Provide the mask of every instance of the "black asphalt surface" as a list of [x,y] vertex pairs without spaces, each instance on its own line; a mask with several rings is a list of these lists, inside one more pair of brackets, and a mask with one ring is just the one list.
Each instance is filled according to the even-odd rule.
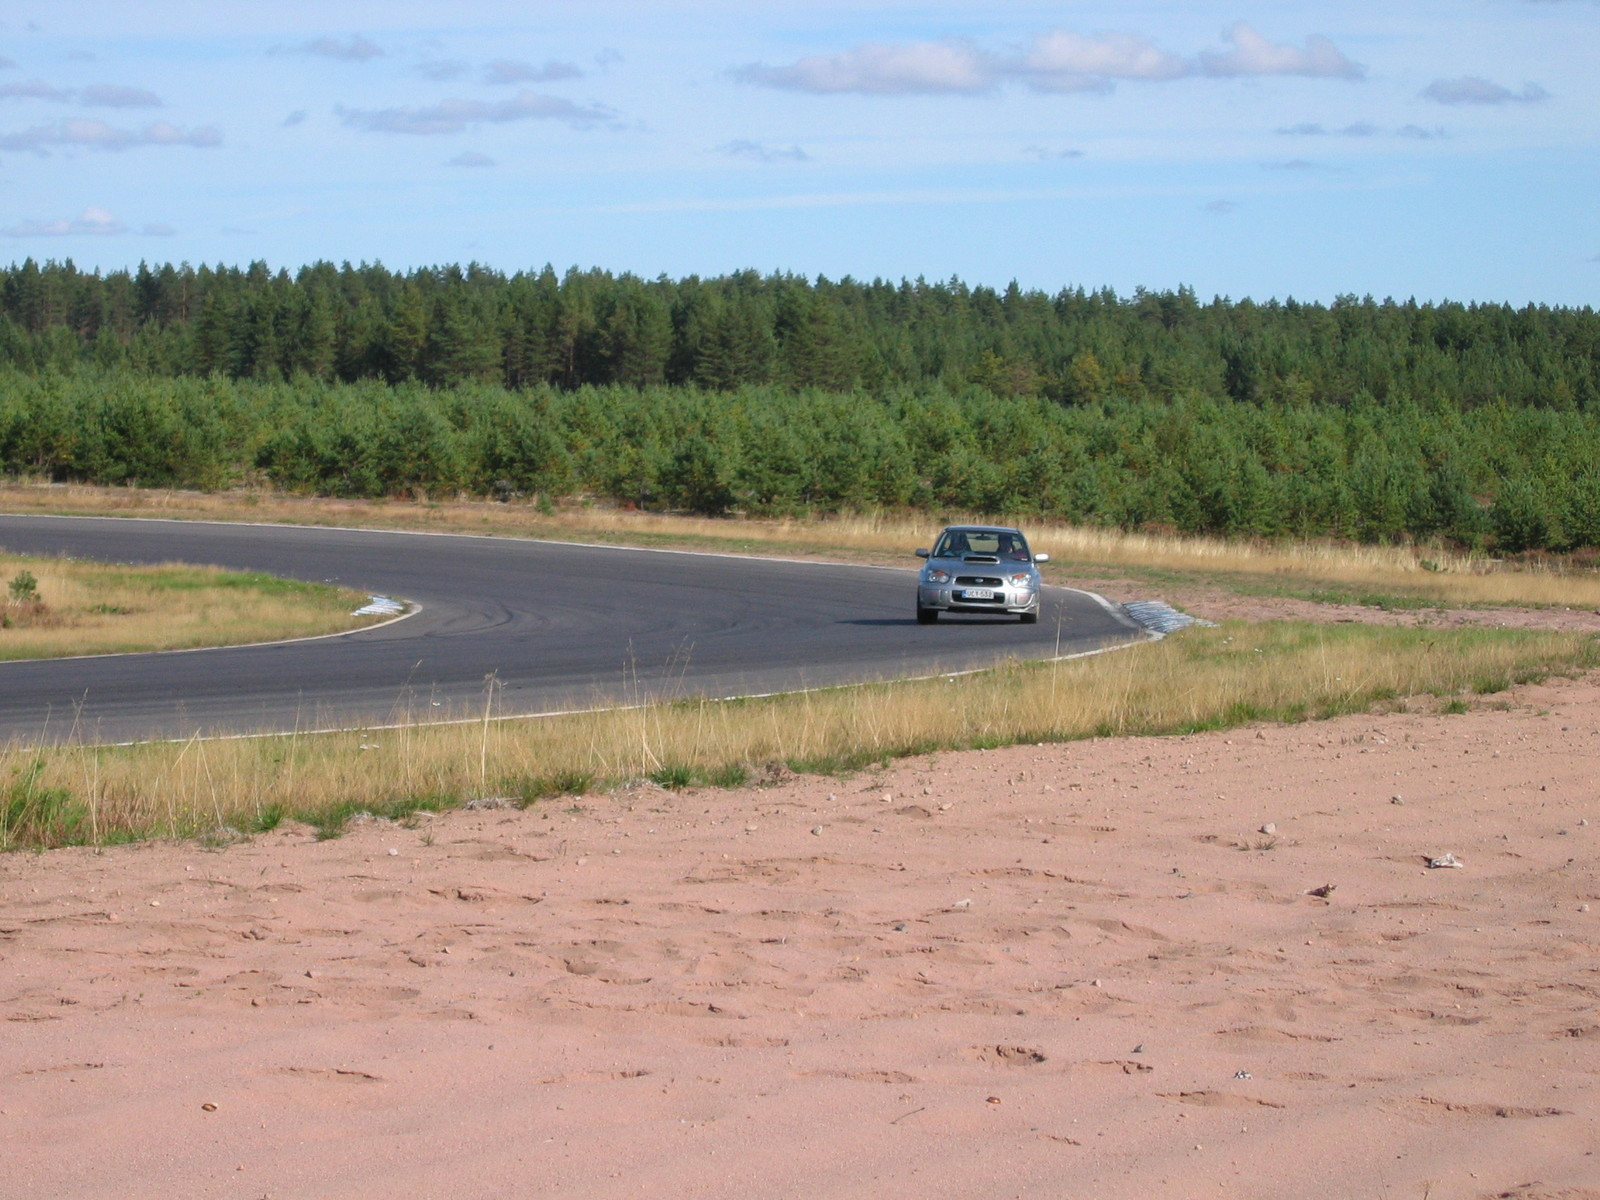
[[230,732],[277,732],[481,715],[492,677],[495,714],[534,714],[668,697],[744,695],[983,667],[1008,658],[1047,658],[1138,638],[1136,626],[1086,593],[1048,588],[1040,623],[1027,627],[1010,618],[948,617],[923,627],[914,622],[914,566],[890,569],[468,536],[115,518],[0,517],[0,547],[15,553],[61,555],[131,563],[187,561],[335,583],[420,604],[421,612],[386,626],[331,638],[211,650],[0,663],[0,741],[116,741]]

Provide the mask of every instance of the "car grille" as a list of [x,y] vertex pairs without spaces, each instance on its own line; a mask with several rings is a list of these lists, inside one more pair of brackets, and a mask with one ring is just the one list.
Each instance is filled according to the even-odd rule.
[[954,582],[958,585],[965,586],[998,588],[1003,586],[1003,580],[995,577],[971,576],[957,576]]

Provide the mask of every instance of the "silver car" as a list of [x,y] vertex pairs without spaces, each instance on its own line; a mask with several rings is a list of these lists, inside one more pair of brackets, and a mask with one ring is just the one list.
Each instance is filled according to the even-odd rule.
[[1026,624],[1037,623],[1040,606],[1041,579],[1036,564],[1049,561],[1048,554],[1032,554],[1022,533],[1013,527],[947,526],[932,550],[917,549],[917,556],[927,560],[919,578],[916,614],[919,624],[934,624],[941,612],[1015,614]]

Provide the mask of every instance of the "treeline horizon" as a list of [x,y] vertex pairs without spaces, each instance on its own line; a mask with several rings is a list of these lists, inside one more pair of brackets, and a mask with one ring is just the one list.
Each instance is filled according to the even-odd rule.
[[216,488],[255,483],[327,495],[585,496],[648,508],[765,515],[906,508],[1048,517],[1083,523],[1220,535],[1434,542],[1507,554],[1600,547],[1600,315],[1590,308],[1399,302],[1342,296],[1332,304],[1199,300],[1191,290],[1053,293],[915,281],[812,280],[783,274],[646,279],[600,271],[498,273],[476,265],[392,272],[381,266],[316,264],[296,272],[166,265],[102,274],[33,260],[0,271],[0,473],[54,480]]
[[915,280],[861,282],[748,271],[710,278],[652,279],[600,270],[499,272],[475,263],[393,271],[379,264],[317,263],[297,269],[164,264],[103,273],[32,259],[0,269],[0,364],[31,372],[89,364],[174,376],[221,374],[233,379],[416,382],[436,387],[494,381],[514,390],[543,383],[568,391],[586,385],[819,388],[874,393],[906,385],[978,386],[1001,398],[1036,396],[1062,403],[1168,398],[1185,393],[1219,399],[1347,404],[1364,392],[1374,398],[1586,408],[1600,401],[1600,314],[1588,307],[1401,301],[1341,296],[1332,303],[1214,298],[1203,304],[1189,287],[1119,296],[1112,289],[1041,291]]

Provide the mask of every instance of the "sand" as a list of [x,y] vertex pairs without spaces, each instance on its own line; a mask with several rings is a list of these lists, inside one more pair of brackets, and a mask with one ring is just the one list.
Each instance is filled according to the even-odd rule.
[[[791,778],[744,790],[667,792],[648,787],[525,810],[457,812],[407,827],[371,822],[327,842],[296,826],[223,848],[174,843],[0,856],[0,1197],[55,1197],[951,1197],[1600,1197],[1600,799],[1600,677],[1518,689],[1508,711],[1366,715],[1292,727],[942,754],[847,778]],[[1429,870],[1426,860],[1448,851],[1465,865]]]

